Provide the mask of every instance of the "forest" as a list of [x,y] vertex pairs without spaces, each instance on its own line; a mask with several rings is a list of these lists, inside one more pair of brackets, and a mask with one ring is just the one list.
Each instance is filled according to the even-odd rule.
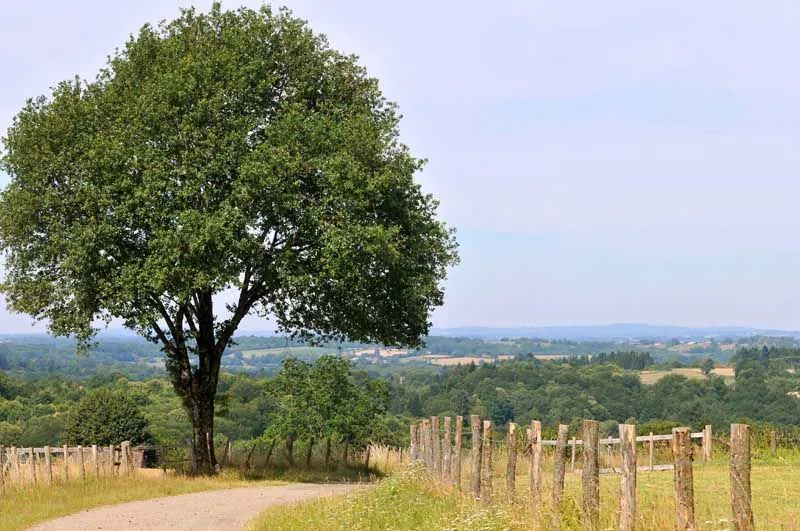
[[[800,362],[800,348],[742,348],[732,356],[736,378],[731,384],[712,374],[698,380],[670,374],[652,385],[643,385],[636,370],[652,364],[649,355],[633,352],[609,352],[593,356],[543,361],[526,354],[502,363],[439,368],[427,367],[380,367],[367,370],[337,356],[321,356],[314,362],[285,358],[279,371],[273,375],[223,374],[220,380],[216,416],[217,441],[302,441],[305,447],[326,441],[358,447],[369,443],[404,444],[410,419],[426,416],[477,414],[493,420],[500,427],[512,420],[523,425],[533,419],[541,420],[549,430],[561,422],[576,424],[584,418],[598,419],[605,433],[614,433],[617,422],[635,422],[641,430],[662,432],[680,424],[698,428],[708,423],[722,427],[736,420],[779,426],[784,436],[796,436],[800,422],[800,377],[796,370]],[[65,440],[75,444],[112,442],[119,437],[180,447],[190,435],[191,427],[181,401],[164,376],[135,379],[118,371],[104,370],[80,379],[55,375],[31,378],[0,371],[0,444],[22,446],[58,444]]]

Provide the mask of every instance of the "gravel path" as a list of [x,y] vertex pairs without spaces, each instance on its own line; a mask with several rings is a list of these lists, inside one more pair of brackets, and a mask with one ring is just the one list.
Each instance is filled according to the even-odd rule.
[[39,524],[31,529],[37,531],[76,531],[92,530],[117,531],[137,529],[154,530],[164,529],[183,531],[239,530],[266,507],[343,493],[353,489],[356,485],[304,484],[291,484],[279,486],[240,488],[195,493],[101,507],[92,509]]

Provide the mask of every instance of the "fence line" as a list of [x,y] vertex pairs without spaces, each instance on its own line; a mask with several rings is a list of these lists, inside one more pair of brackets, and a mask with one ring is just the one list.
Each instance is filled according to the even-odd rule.
[[[525,431],[525,448],[529,458],[530,501],[534,510],[543,503],[541,475],[543,446],[554,446],[552,504],[554,509],[552,526],[557,529],[561,524],[558,508],[563,494],[567,447],[571,445],[570,470],[575,473],[576,447],[582,448],[581,482],[582,486],[582,524],[584,529],[595,530],[599,528],[600,500],[599,473],[621,473],[620,490],[619,530],[632,531],[635,526],[637,473],[643,471],[674,470],[675,516],[678,530],[696,529],[693,469],[694,453],[693,439],[701,439],[702,458],[706,461],[712,459],[712,426],[706,425],[702,431],[693,433],[687,427],[674,428],[671,434],[652,434],[636,436],[636,425],[619,424],[620,437],[599,438],[599,422],[585,419],[582,426],[582,439],[568,439],[568,425],[558,425],[558,440],[550,441],[541,439],[541,422],[533,421]],[[423,463],[442,484],[461,489],[461,436],[462,416],[456,419],[455,444],[451,446],[451,418],[445,417],[443,430],[430,429],[440,424],[436,416],[410,427],[412,461]],[[752,507],[750,476],[751,472],[750,426],[742,424],[731,424],[730,456],[731,506],[736,529],[748,531],[755,529]],[[492,423],[488,419],[482,422],[478,415],[470,415],[471,449],[470,493],[484,504],[491,504],[493,499],[493,460]],[[509,502],[516,500],[516,474],[519,467],[517,447],[519,429],[515,423],[509,423],[505,446],[507,451],[506,472],[506,495]],[[606,445],[610,453],[612,445],[620,445],[621,467],[601,469],[599,465],[601,445]],[[653,455],[656,441],[671,441],[672,464],[655,466]],[[648,459],[646,466],[637,465],[636,443],[647,443]],[[450,470],[445,470],[441,455],[433,450],[437,448],[453,448]]]
[[[89,467],[89,474],[96,478],[103,476],[130,475],[141,465],[144,451],[153,448],[147,447],[132,448],[129,442],[125,441],[119,445],[103,447],[97,445],[70,447],[66,445],[59,447],[33,447],[21,448],[0,446],[0,489],[13,483],[35,485],[41,482],[50,486],[57,480],[64,482],[77,479],[85,480],[87,476],[87,460]],[[138,463],[134,456],[135,452],[139,456]],[[62,470],[58,472],[58,460]]]

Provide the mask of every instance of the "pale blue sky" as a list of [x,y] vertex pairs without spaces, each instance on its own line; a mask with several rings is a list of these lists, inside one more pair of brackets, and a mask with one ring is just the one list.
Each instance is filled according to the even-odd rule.
[[[356,53],[405,115],[401,135],[417,155],[431,159],[420,179],[426,189],[441,199],[441,217],[458,228],[464,260],[448,280],[446,305],[434,315],[435,326],[484,325],[493,326],[643,322],[691,325],[743,325],[800,329],[800,247],[793,241],[800,230],[800,81],[795,56],[800,47],[800,4],[793,1],[604,1],[394,2],[318,0],[286,3],[343,51]],[[132,1],[4,2],[0,10],[0,129],[4,130],[25,99],[72,75],[93,76],[111,50],[144,22],[173,17],[184,2],[145,0]],[[28,330],[26,318],[8,315],[0,297],[0,332]],[[205,10],[210,2],[194,2]]]

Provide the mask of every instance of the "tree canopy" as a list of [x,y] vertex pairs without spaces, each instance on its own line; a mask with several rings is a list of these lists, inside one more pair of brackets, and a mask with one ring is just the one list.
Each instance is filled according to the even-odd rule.
[[[92,339],[97,320],[117,320],[163,346],[171,379],[192,417],[198,469],[211,470],[216,460],[204,441],[213,436],[214,401],[221,359],[243,317],[251,313],[272,317],[281,330],[294,336],[416,345],[429,329],[429,312],[442,303],[445,272],[457,259],[454,233],[436,218],[437,202],[413,181],[422,164],[399,139],[399,113],[355,58],[332,50],[325,39],[288,11],[272,9],[223,11],[217,3],[208,14],[187,9],[174,21],[145,26],[113,55],[94,81],[76,79],[58,84],[51,95],[31,99],[14,120],[6,136],[2,166],[12,179],[0,198],[0,249],[6,254],[6,278],[2,286],[10,308],[46,321],[56,335],[75,335],[83,345]],[[234,289],[233,302],[221,308],[219,294]]]

